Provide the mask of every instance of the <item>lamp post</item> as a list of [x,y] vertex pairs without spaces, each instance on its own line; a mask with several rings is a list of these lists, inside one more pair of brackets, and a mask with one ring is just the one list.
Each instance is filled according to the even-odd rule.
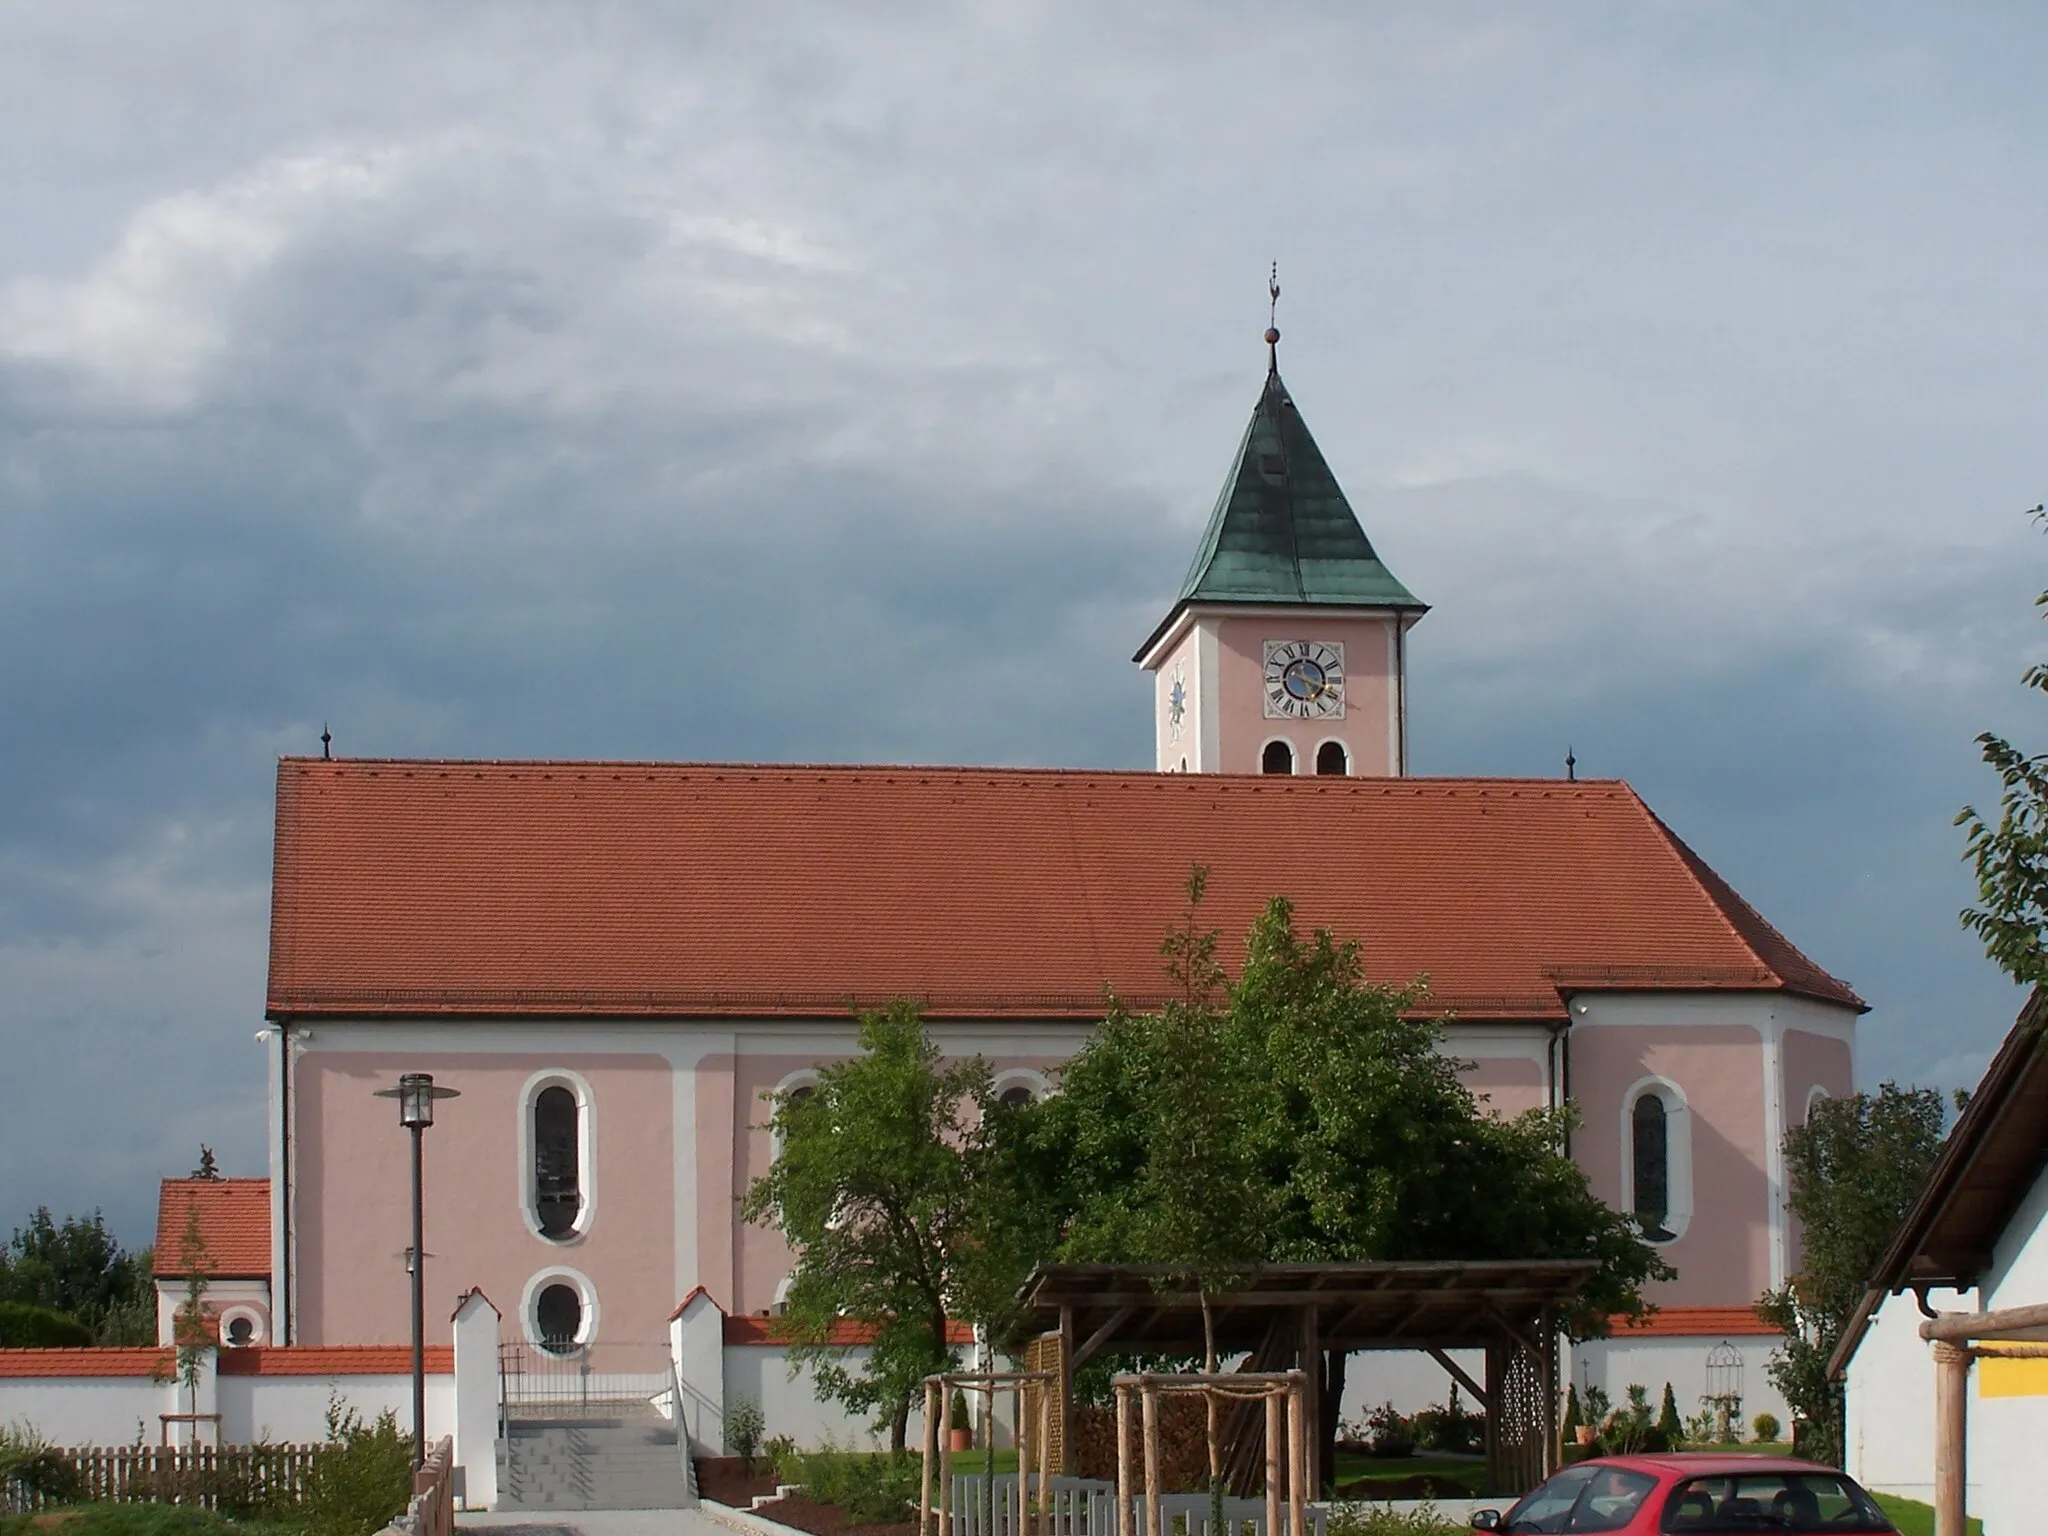
[[395,1088],[376,1091],[376,1096],[397,1099],[400,1124],[411,1132],[412,1236],[407,1258],[411,1285],[414,1466],[422,1466],[425,1458],[424,1283],[423,1204],[423,1132],[434,1123],[434,1100],[459,1096],[457,1090],[436,1086],[428,1073],[404,1073]]

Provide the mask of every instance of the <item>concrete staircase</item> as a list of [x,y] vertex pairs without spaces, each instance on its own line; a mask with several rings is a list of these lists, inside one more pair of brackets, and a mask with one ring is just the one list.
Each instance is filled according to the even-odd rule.
[[694,1507],[698,1501],[673,1425],[652,1409],[605,1417],[512,1421],[499,1447],[499,1509],[534,1511],[669,1509]]

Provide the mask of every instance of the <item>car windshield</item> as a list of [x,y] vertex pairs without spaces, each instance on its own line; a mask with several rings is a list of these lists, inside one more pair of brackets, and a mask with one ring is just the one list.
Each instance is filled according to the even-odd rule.
[[1700,1476],[1678,1484],[1668,1499],[1660,1529],[1670,1533],[1799,1532],[1888,1532],[1893,1529],[1883,1514],[1855,1483],[1835,1472],[1794,1470]]
[[1625,1468],[1589,1463],[1562,1471],[1511,1508],[1498,1529],[1523,1536],[1548,1536],[1552,1533],[1615,1532],[1627,1526],[1657,1485],[1654,1478]]

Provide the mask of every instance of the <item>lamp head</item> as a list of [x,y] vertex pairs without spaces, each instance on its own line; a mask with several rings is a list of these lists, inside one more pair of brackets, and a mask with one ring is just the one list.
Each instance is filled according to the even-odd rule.
[[407,1128],[427,1128],[434,1123],[434,1100],[459,1096],[459,1091],[435,1085],[429,1073],[406,1073],[401,1075],[397,1088],[377,1090],[376,1096],[397,1099],[400,1123]]

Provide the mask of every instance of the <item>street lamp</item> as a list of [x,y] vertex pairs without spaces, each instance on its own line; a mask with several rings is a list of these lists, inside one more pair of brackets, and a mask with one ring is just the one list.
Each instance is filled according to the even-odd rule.
[[412,1165],[412,1234],[407,1263],[411,1282],[414,1462],[417,1469],[425,1460],[424,1281],[423,1208],[423,1132],[434,1123],[434,1100],[459,1096],[457,1090],[436,1086],[428,1073],[404,1073],[395,1088],[377,1090],[375,1096],[397,1099],[400,1124],[411,1132]]

